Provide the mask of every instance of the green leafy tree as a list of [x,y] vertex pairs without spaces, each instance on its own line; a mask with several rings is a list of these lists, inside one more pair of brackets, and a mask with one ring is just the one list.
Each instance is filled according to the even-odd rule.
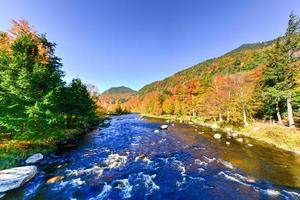
[[88,91],[86,87],[81,81],[80,79],[73,79],[69,86],[64,89],[63,93],[63,97],[62,101],[61,108],[63,112],[66,117],[66,122],[67,128],[74,128],[78,127],[87,128],[87,125],[94,121],[93,120],[97,119],[96,112],[96,107],[93,101],[89,95]]

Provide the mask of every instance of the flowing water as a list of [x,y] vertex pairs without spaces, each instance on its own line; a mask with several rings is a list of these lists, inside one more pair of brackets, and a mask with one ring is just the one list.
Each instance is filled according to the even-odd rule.
[[20,189],[7,193],[4,199],[90,199],[188,199],[295,199],[300,199],[300,156],[273,148],[269,145],[244,138],[242,143],[222,133],[222,137],[219,141],[213,137],[214,132],[207,128],[176,123],[170,125],[168,130],[155,131],[162,124],[166,124],[166,120],[150,119],[141,119],[138,113],[112,117],[107,126],[89,133],[78,143],[65,145],[60,152],[47,157],[40,165],[38,175],[32,180]]

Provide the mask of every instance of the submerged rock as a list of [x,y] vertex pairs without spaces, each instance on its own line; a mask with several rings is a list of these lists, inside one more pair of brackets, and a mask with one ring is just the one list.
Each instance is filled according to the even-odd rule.
[[38,162],[43,159],[43,154],[39,153],[35,153],[37,154],[34,154],[26,159],[25,163],[28,164],[33,164]]
[[234,138],[238,137],[239,133],[235,132],[231,134],[233,138],[234,136]]
[[243,138],[237,138],[236,140],[241,143],[243,143]]
[[225,131],[228,133],[231,133],[232,131],[232,129],[228,127],[226,129],[225,127]]
[[168,125],[162,125],[159,127],[163,130],[164,130],[168,129]]
[[57,176],[53,177],[49,179],[48,179],[46,183],[49,184],[54,183],[63,179],[64,179],[64,176]]
[[37,167],[35,166],[26,166],[22,167],[17,167],[0,171],[0,193],[17,188],[23,185],[31,179],[37,174]]
[[219,128],[218,124],[212,124],[211,127],[213,129],[218,129]]

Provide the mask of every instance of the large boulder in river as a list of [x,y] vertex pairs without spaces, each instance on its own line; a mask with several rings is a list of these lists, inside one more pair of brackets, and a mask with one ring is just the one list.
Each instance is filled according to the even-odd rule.
[[27,182],[36,175],[37,171],[37,167],[35,166],[25,166],[23,167],[17,167],[0,171],[0,193],[17,188],[21,186]]
[[159,127],[163,130],[164,130],[168,129],[168,125],[162,125]]
[[43,159],[43,155],[41,153],[38,153],[34,154],[26,159],[25,163],[28,164],[33,164],[38,162]]

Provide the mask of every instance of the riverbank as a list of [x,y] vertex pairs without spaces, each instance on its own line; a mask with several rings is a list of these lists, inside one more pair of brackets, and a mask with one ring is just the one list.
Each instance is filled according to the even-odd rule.
[[299,154],[300,154],[300,131],[296,128],[292,128],[286,127],[276,124],[261,123],[257,122],[252,123],[247,127],[235,127],[230,125],[217,122],[215,123],[204,122],[203,119],[195,117],[187,116],[163,115],[159,116],[144,114],[141,115],[147,117],[159,118],[169,120],[173,120],[178,121],[182,123],[191,123],[202,126],[207,126],[225,132],[232,131],[244,136],[263,142],[273,145],[274,147]]
[[[90,128],[82,129],[79,128],[75,129],[66,129],[58,131],[48,133],[47,136],[43,136],[39,138],[34,138],[30,140],[26,139],[20,139],[0,140],[0,170],[8,168],[15,167],[21,164],[21,161],[34,154],[37,153],[47,154],[56,151],[60,145],[67,143],[76,139],[80,137],[98,126],[98,124],[90,125]],[[103,124],[103,121],[108,118],[101,118],[99,122],[101,124]]]

